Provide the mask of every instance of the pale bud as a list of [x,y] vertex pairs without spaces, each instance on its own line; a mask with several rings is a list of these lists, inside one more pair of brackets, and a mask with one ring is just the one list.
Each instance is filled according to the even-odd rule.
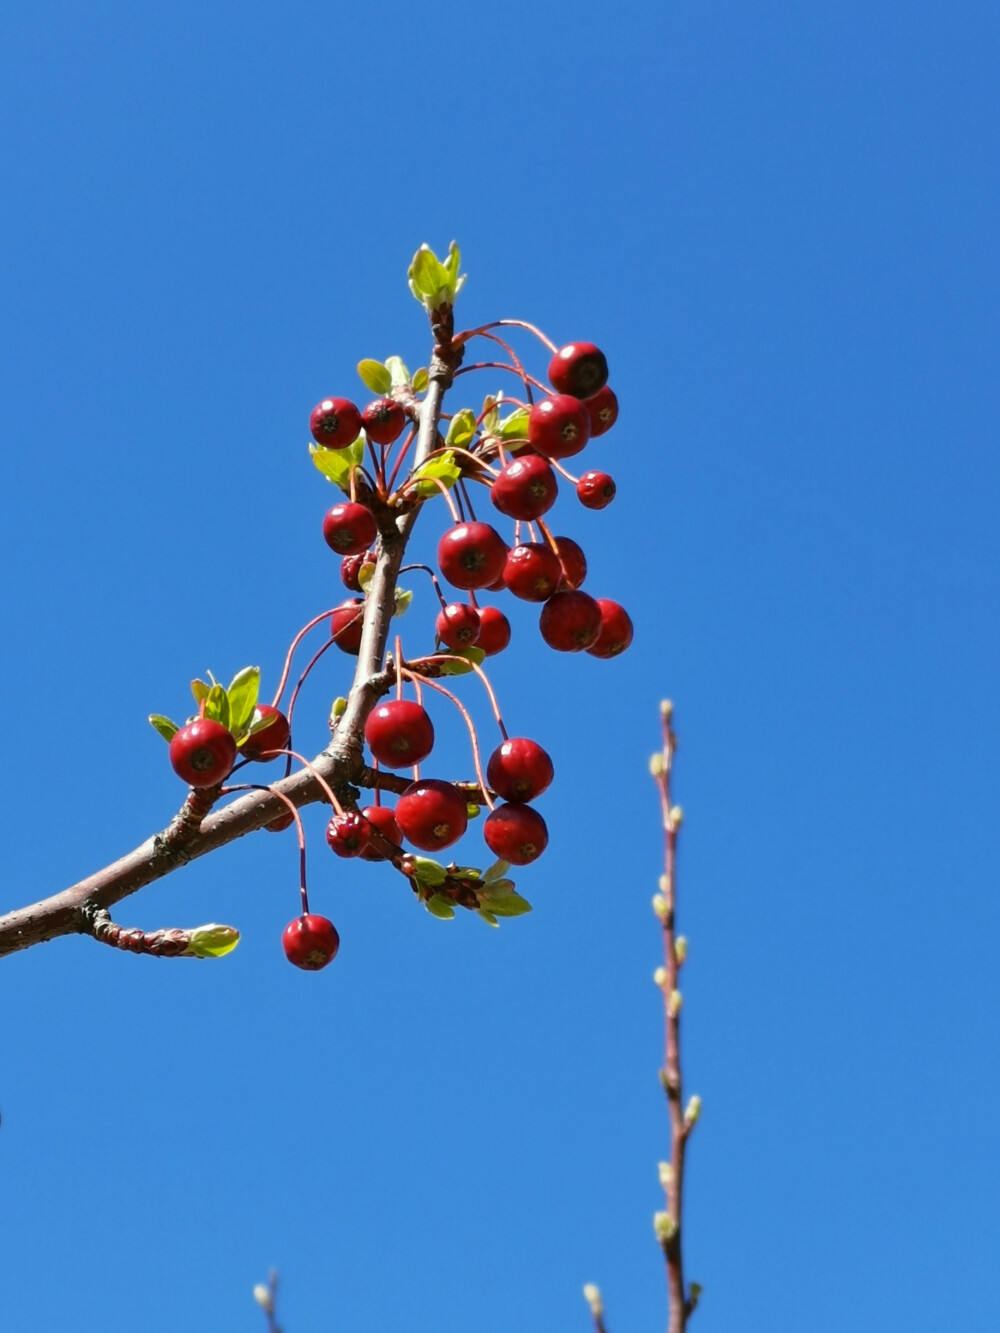
[[698,1121],[701,1111],[701,1097],[696,1095],[690,1098],[686,1109],[684,1115],[685,1124],[689,1127],[694,1125]]
[[332,722],[338,719],[346,712],[348,700],[344,697],[340,696],[335,699],[331,707],[330,718]]
[[666,719],[671,717],[673,709],[672,701],[668,699],[663,699],[660,704],[660,712],[662,717]]
[[675,805],[670,810],[669,815],[671,826],[675,829],[679,829],[683,822],[683,812],[682,807]]
[[649,762],[649,770],[651,775],[655,778],[662,776],[665,770],[665,766],[662,753],[657,752],[652,755]]
[[652,905],[654,913],[661,922],[666,920],[668,913],[668,906],[666,898],[661,894],[655,894],[652,899]]
[[584,1296],[590,1308],[592,1315],[596,1318],[600,1318],[603,1314],[603,1304],[600,1290],[595,1284],[589,1283],[584,1285],[583,1290]]
[[670,883],[669,878],[665,873],[659,877],[658,885],[661,893],[665,894],[669,891]]
[[658,1164],[659,1181],[664,1190],[669,1189],[673,1182],[674,1176],[674,1169],[670,1163],[663,1161]]
[[681,965],[685,962],[687,955],[688,942],[685,936],[678,936],[675,941],[674,951],[677,964]]
[[703,1290],[702,1284],[691,1282],[689,1288],[689,1309],[693,1312],[697,1305]]
[[667,984],[668,976],[666,969],[660,965],[654,972],[653,976],[654,982],[657,986],[662,988]]
[[273,1303],[271,1293],[268,1287],[263,1284],[256,1284],[253,1289],[253,1295],[255,1300],[262,1309],[268,1314],[273,1313]]
[[671,1241],[677,1233],[679,1227],[676,1220],[669,1212],[655,1212],[653,1221],[654,1231],[659,1242],[665,1244]]
[[667,1007],[669,1016],[673,1018],[677,1016],[681,1009],[683,1001],[681,992],[675,988],[669,995]]

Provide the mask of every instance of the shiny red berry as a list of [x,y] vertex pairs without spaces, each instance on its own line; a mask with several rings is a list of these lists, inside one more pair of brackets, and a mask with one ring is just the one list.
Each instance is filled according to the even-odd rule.
[[294,815],[287,808],[284,812],[268,823],[264,827],[266,831],[279,832],[283,831],[292,825],[294,821]]
[[610,658],[618,655],[630,646],[633,635],[633,627],[630,617],[621,605],[609,599],[596,599],[601,615],[602,626],[597,642],[586,651],[598,658]]
[[169,743],[169,759],[174,770],[181,779],[195,787],[210,787],[221,783],[229,775],[237,756],[236,742],[230,732],[217,721],[206,718],[197,718],[177,731]]
[[577,484],[576,489],[579,500],[588,509],[599,510],[608,506],[616,495],[616,484],[609,474],[599,471],[588,471],[583,474]]
[[548,841],[547,825],[541,815],[529,805],[516,802],[497,805],[484,822],[483,835],[488,846],[495,855],[515,865],[526,865],[537,859],[546,848]]
[[337,954],[340,942],[338,933],[332,922],[319,914],[307,914],[294,919],[285,927],[282,937],[282,943],[286,958],[296,966],[305,970],[319,970],[329,964]]
[[341,562],[341,578],[346,588],[352,591],[361,591],[359,579],[360,572],[363,565],[374,561],[374,552],[370,550],[344,557]]
[[422,706],[414,701],[401,699],[384,702],[376,706],[368,716],[365,726],[365,738],[373,754],[380,763],[390,768],[406,767],[419,764],[430,754],[434,743],[434,729],[431,719]]
[[562,567],[558,558],[547,544],[530,542],[515,546],[509,552],[505,563],[503,576],[505,585],[514,595],[524,600],[539,602],[548,600],[556,590],[562,577]]
[[560,536],[554,539],[562,569],[562,577],[558,588],[579,588],[585,580],[587,572],[587,563],[585,554],[579,544],[567,537]]
[[572,395],[580,400],[595,396],[604,386],[608,378],[608,368],[605,356],[595,345],[587,342],[578,342],[565,345],[553,356],[548,369],[548,380],[558,392]]
[[507,548],[502,538],[490,525],[480,522],[459,523],[446,531],[440,539],[437,553],[439,566],[445,578],[454,586],[464,590],[481,589],[493,583],[502,574]]
[[340,648],[348,654],[357,655],[360,649],[363,621],[363,615],[365,603],[363,598],[345,600],[331,614],[331,634]]
[[[402,844],[403,835],[396,821],[394,812],[390,807],[370,805],[363,808],[361,813],[369,823],[370,828],[397,847]],[[374,837],[361,855],[362,859],[370,861],[380,861],[388,859],[388,854],[376,848]]]
[[365,506],[354,502],[345,502],[332,506],[323,519],[323,534],[328,546],[342,556],[361,554],[367,551],[377,534],[377,528],[374,516]]
[[482,649],[487,657],[494,656],[503,651],[509,644],[511,636],[511,628],[508,619],[499,608],[492,606],[480,607],[480,631],[476,646]]
[[391,398],[379,398],[368,404],[361,414],[361,423],[369,440],[381,445],[391,445],[401,434],[406,423],[406,415],[402,406]]
[[410,784],[398,800],[395,813],[397,822],[405,837],[417,848],[427,851],[440,850],[457,841],[465,832],[468,820],[466,799],[456,787],[447,782],[434,779],[423,779]]
[[276,708],[267,704],[258,704],[256,710],[260,719],[268,719],[267,724],[251,734],[240,748],[241,755],[252,760],[270,760],[279,756],[274,752],[286,749],[290,739],[290,728],[287,718]]
[[366,850],[370,842],[371,830],[369,823],[361,813],[353,810],[345,810],[331,817],[326,830],[326,838],[329,846],[339,857],[350,858],[360,855]]
[[610,429],[616,422],[618,415],[618,402],[616,396],[610,386],[606,385],[592,397],[585,400],[584,405],[591,420],[591,438],[596,438]]
[[577,398],[567,394],[556,394],[533,405],[529,414],[528,437],[532,447],[549,458],[562,459],[579,453],[585,446],[590,436],[590,419],[585,407]]
[[557,593],[547,601],[542,610],[539,623],[542,637],[549,646],[557,650],[572,652],[584,650],[591,647],[597,640],[601,630],[602,619],[600,607],[594,599],[582,591],[570,590]]
[[320,444],[328,448],[341,448],[352,444],[361,432],[361,418],[357,407],[351,401],[341,398],[330,398],[322,401],[313,409],[310,418],[310,430],[314,439]]
[[556,501],[558,490],[555,474],[546,459],[536,453],[509,462],[492,483],[490,494],[492,502],[500,512],[511,518],[532,521],[548,511]]
[[488,784],[506,801],[529,802],[545,791],[552,782],[554,771],[551,759],[545,750],[533,740],[526,738],[510,738],[503,741],[490,757],[486,773]]
[[437,637],[447,646],[454,649],[461,649],[477,644],[480,631],[480,612],[475,606],[459,603],[452,603],[442,608],[437,615],[435,626]]

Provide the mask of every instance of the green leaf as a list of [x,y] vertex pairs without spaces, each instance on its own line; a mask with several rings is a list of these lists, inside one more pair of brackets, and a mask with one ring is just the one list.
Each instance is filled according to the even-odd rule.
[[413,594],[411,590],[396,588],[394,593],[395,603],[393,613],[393,617],[399,617],[405,614],[412,602]]
[[515,888],[514,881],[504,878],[500,878],[485,884],[479,892],[480,899],[484,902],[489,902],[494,897],[502,898]]
[[481,419],[481,428],[483,433],[487,435],[493,435],[497,432],[499,421],[499,414],[497,407],[499,396],[495,397],[490,395],[484,399],[483,409]]
[[438,488],[430,478],[435,478],[450,490],[461,476],[461,469],[455,462],[454,454],[450,450],[428,460],[418,469],[410,474],[410,481],[415,481],[414,491],[422,497],[429,497],[440,493]]
[[202,701],[208,697],[211,687],[208,683],[196,678],[191,683],[191,690],[196,702],[200,705]]
[[470,820],[478,818],[481,813],[481,808],[479,804],[474,802],[467,802],[466,808],[467,812],[467,818]]
[[316,468],[327,480],[348,492],[350,488],[350,474],[355,461],[348,456],[353,446],[339,450],[334,450],[310,444],[309,449],[312,460]]
[[391,387],[398,387],[410,384],[410,378],[409,371],[399,356],[390,356],[385,363],[385,367],[390,373]]
[[255,707],[254,713],[246,726],[247,735],[241,739],[245,741],[250,736],[262,730],[273,723],[274,718],[263,714]]
[[413,374],[412,383],[412,388],[415,393],[420,393],[425,391],[429,383],[428,371],[426,367],[421,367]]
[[360,568],[358,575],[358,583],[360,588],[363,593],[367,594],[369,588],[375,571],[375,564],[372,562],[365,562]]
[[490,897],[488,910],[498,917],[515,917],[532,911],[531,904],[515,891],[500,897]]
[[215,683],[210,691],[204,705],[204,716],[219,722],[228,729],[230,725],[230,710],[228,697],[225,688]]
[[[451,650],[449,656],[453,658],[461,658],[470,663],[480,665],[485,658],[484,650],[475,646],[462,649]],[[442,675],[462,675],[471,673],[473,666],[450,660],[441,663],[440,670]]]
[[179,729],[178,725],[163,715],[153,714],[149,716],[149,722],[160,735],[168,742],[170,742]]
[[446,445],[456,447],[467,448],[475,436],[477,430],[476,415],[472,409],[464,408],[456,412],[449,423],[446,438]]
[[184,955],[202,958],[215,958],[222,957],[234,950],[241,938],[238,929],[229,926],[214,923],[196,928],[191,934],[190,943]]
[[504,877],[510,868],[510,863],[502,859],[499,859],[483,873],[484,882],[489,885]]
[[364,435],[362,434],[350,445],[343,450],[352,464],[358,465],[362,462],[364,457],[366,440]]
[[230,727],[234,735],[239,738],[252,722],[258,699],[260,680],[260,669],[256,667],[247,667],[236,674],[227,690],[230,710]]
[[495,915],[486,909],[480,908],[477,913],[481,918],[493,927],[498,927],[499,923]]
[[454,919],[455,909],[450,899],[443,895],[432,895],[424,904],[429,913],[439,919],[446,920]]
[[385,365],[375,359],[362,359],[357,366],[358,373],[364,384],[374,393],[381,396],[388,394],[392,387],[392,377]]
[[447,876],[445,868],[439,863],[429,858],[414,856],[413,861],[415,869],[414,876],[420,884],[432,888],[438,887],[445,883]]
[[431,313],[443,304],[453,304],[458,292],[464,284],[465,277],[459,275],[460,253],[454,241],[450,245],[444,265],[426,244],[422,245],[414,256],[408,271],[408,278],[410,289],[416,299]]
[[496,433],[504,440],[528,440],[528,423],[529,415],[527,410],[523,408],[517,408],[513,413],[498,423]]
[[348,702],[346,698],[342,696],[338,696],[333,702],[331,707],[330,718],[332,722],[343,716],[346,711]]

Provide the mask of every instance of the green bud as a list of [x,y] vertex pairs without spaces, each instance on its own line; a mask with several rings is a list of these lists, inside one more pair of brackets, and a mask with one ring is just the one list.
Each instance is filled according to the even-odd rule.
[[268,1314],[273,1313],[273,1303],[270,1290],[265,1284],[256,1284],[253,1289],[253,1295],[255,1300],[262,1309]]
[[677,963],[681,965],[685,962],[687,955],[688,942],[685,936],[678,936],[675,942],[674,950]]
[[683,809],[679,806],[675,806],[670,809],[669,815],[670,823],[675,830],[680,828],[683,822]]
[[661,715],[665,720],[671,717],[673,709],[672,701],[665,699],[660,702],[660,711]]
[[678,1225],[675,1218],[669,1212],[656,1212],[653,1219],[654,1231],[659,1242],[665,1244],[671,1241],[677,1233]]
[[583,1290],[584,1297],[588,1304],[592,1314],[596,1318],[600,1318],[603,1314],[603,1304],[600,1289],[594,1284],[589,1283],[584,1285]]
[[666,970],[662,965],[654,971],[653,978],[656,985],[661,988],[666,985],[668,979],[668,975]]
[[332,705],[330,715],[332,719],[339,719],[346,712],[348,700],[344,697],[340,696],[335,699]]
[[184,955],[202,958],[213,958],[222,957],[231,952],[239,942],[240,934],[238,930],[230,926],[211,923],[197,928],[190,932],[190,943]]
[[652,899],[652,905],[654,913],[661,922],[666,920],[668,913],[668,905],[665,897],[660,894],[655,894]]
[[667,1007],[669,1016],[673,1018],[677,1016],[681,1009],[683,1001],[681,992],[675,988],[669,995]]
[[686,1108],[684,1116],[685,1124],[689,1127],[693,1126],[698,1121],[701,1111],[701,1097],[696,1095],[691,1097]]
[[664,1161],[658,1164],[659,1181],[664,1190],[668,1189],[673,1183],[674,1173],[673,1166],[669,1163]]
[[657,752],[652,755],[649,762],[649,770],[651,775],[655,778],[662,776],[665,770],[664,759],[662,753]]

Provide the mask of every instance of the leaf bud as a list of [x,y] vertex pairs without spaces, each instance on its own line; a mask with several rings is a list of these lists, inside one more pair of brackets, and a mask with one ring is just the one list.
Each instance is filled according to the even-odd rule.
[[184,955],[202,958],[215,958],[222,957],[231,952],[239,942],[241,933],[234,927],[212,923],[198,927],[191,931],[189,943]]
[[656,1212],[653,1219],[654,1231],[658,1241],[662,1244],[668,1243],[677,1235],[678,1227],[676,1219],[668,1212]]
[[664,874],[660,876],[658,883],[661,893],[666,894],[669,888],[669,880],[668,875]]
[[651,775],[655,778],[662,776],[665,770],[664,759],[662,753],[657,752],[650,757],[649,764],[649,770]]
[[583,1295],[589,1306],[592,1314],[596,1318],[600,1318],[603,1314],[603,1304],[600,1290],[595,1284],[589,1283],[584,1285],[583,1290]]
[[681,965],[686,961],[688,944],[686,936],[678,936],[675,941],[674,950],[677,963]]
[[683,810],[679,805],[675,805],[670,809],[669,816],[671,826],[675,830],[679,829],[683,822]]
[[674,1177],[674,1170],[672,1165],[668,1162],[663,1161],[658,1164],[659,1181],[663,1189],[666,1190],[672,1185]]
[[269,1314],[273,1313],[273,1303],[271,1293],[268,1287],[263,1284],[256,1284],[253,1289],[253,1295],[255,1300],[265,1313]]
[[673,709],[672,701],[668,699],[663,699],[660,704],[660,711],[661,715],[665,720],[671,717]]
[[696,1123],[700,1117],[701,1109],[701,1097],[696,1095],[690,1098],[684,1114],[684,1121],[686,1126],[691,1127]]
[[661,988],[665,986],[668,979],[668,975],[666,970],[662,965],[654,970],[653,978],[656,985]]
[[681,1009],[683,1001],[681,992],[675,988],[669,994],[667,1007],[669,1016],[673,1018],[677,1016]]
[[666,898],[661,894],[655,894],[652,899],[652,905],[654,913],[661,922],[666,920],[668,913],[668,906]]

